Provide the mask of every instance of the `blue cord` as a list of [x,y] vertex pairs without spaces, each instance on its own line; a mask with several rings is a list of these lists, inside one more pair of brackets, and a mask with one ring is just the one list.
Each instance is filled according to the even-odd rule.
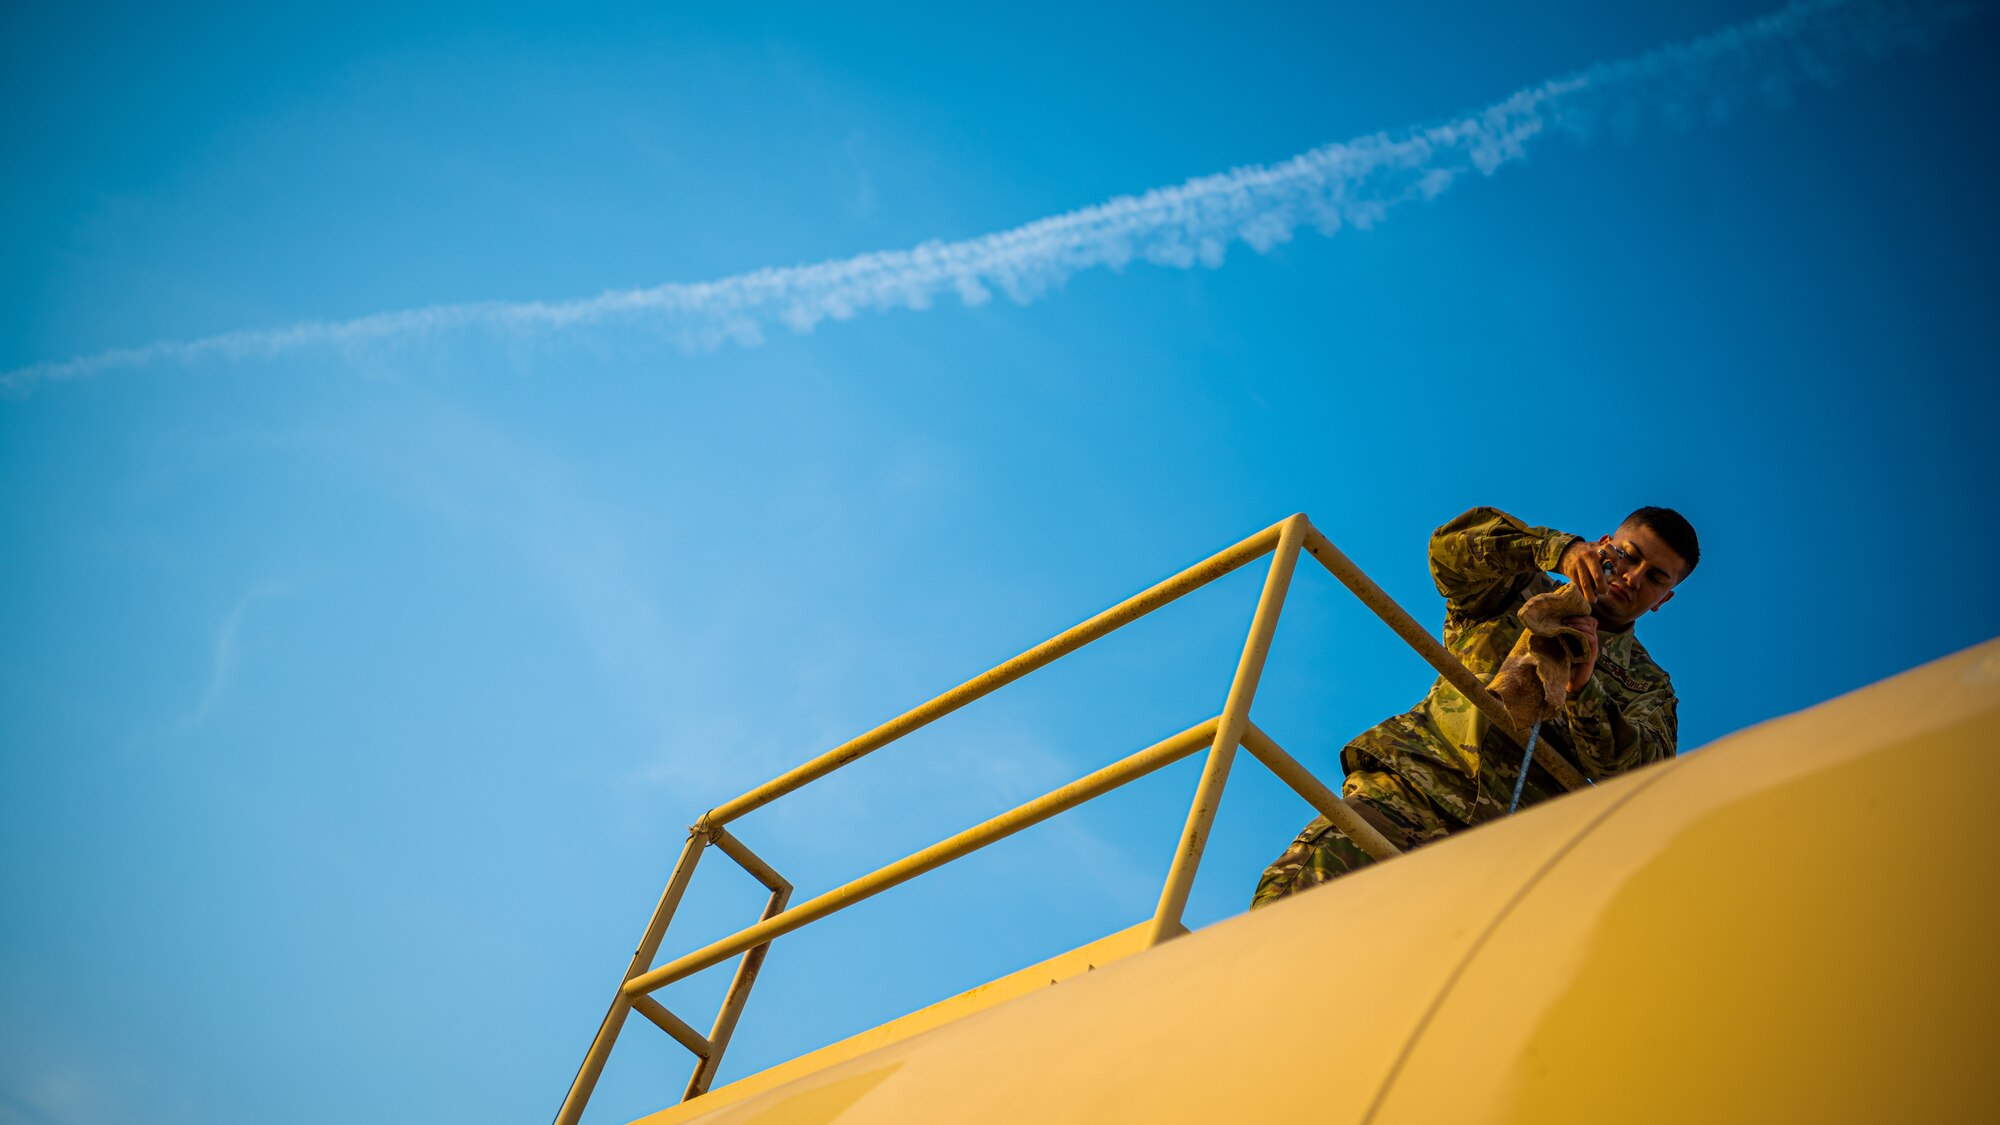
[[1516,811],[1523,793],[1526,778],[1539,732],[1540,720],[1537,720],[1531,728],[1524,756],[1508,810],[1510,815]]

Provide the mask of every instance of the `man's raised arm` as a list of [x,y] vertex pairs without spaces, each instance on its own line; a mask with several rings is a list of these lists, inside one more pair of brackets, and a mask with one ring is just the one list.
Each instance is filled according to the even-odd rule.
[[1520,580],[1537,572],[1559,570],[1564,551],[1581,537],[1527,524],[1495,508],[1478,506],[1437,529],[1430,540],[1429,555],[1431,573],[1438,591],[1446,598],[1450,613],[1480,617],[1497,611]]
[[1659,687],[1624,700],[1613,700],[1594,675],[1579,693],[1564,705],[1563,714],[1575,753],[1588,775],[1595,779],[1609,778],[1646,764],[1675,757],[1677,741],[1676,700],[1670,683],[1663,678]]

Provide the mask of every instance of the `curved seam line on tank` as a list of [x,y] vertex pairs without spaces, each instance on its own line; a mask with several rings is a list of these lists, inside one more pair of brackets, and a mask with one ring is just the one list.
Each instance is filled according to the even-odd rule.
[[1522,885],[1497,912],[1449,975],[1407,1039],[1358,1125],[1371,1125],[1417,1045],[1463,975],[1494,933],[1549,872],[1612,815],[1672,771],[1662,769],[1659,773],[1620,798],[1591,821],[1547,859]]

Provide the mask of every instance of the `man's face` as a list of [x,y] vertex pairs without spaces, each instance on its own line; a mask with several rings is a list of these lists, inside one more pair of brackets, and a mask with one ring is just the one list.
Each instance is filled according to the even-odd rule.
[[1660,609],[1673,595],[1673,588],[1686,573],[1686,561],[1662,540],[1651,528],[1641,524],[1627,523],[1598,541],[1612,564],[1596,608],[1599,615],[1619,625],[1630,625],[1646,612]]

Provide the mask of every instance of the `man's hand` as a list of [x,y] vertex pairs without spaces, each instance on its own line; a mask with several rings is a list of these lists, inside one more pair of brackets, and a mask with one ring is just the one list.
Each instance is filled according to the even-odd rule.
[[1586,649],[1585,655],[1573,666],[1566,689],[1572,699],[1583,690],[1593,672],[1599,652],[1599,642],[1596,618],[1589,616],[1563,618],[1563,624],[1577,630],[1582,634]]
[[1604,560],[1601,546],[1579,539],[1566,548],[1559,562],[1559,571],[1584,592],[1593,605],[1598,601],[1603,591],[1604,579]]

